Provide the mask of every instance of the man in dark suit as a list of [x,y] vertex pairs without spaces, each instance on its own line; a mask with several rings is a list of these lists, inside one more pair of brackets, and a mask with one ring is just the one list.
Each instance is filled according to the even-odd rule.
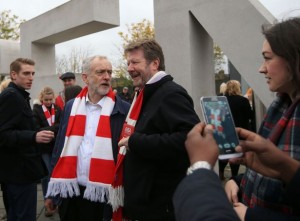
[[36,133],[32,110],[29,103],[30,98],[27,90],[31,89],[32,84],[35,72],[34,67],[34,60],[23,58],[18,58],[10,64],[10,76],[12,81],[0,96],[0,178],[1,184],[5,186],[5,193],[7,197],[9,207],[8,216],[8,220],[12,221],[16,220],[31,221],[36,219],[37,191],[37,186],[36,181],[39,180],[48,173],[42,162],[41,156],[36,145],[38,143],[49,143],[54,137],[54,132],[44,130]]

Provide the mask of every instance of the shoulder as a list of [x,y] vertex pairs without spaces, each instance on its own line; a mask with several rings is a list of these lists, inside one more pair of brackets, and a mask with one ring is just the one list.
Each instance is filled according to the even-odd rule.
[[3,103],[9,103],[14,102],[14,103],[18,102],[23,101],[25,100],[23,96],[21,95],[19,91],[12,87],[9,87],[5,89],[0,95],[0,102]]
[[118,96],[116,96],[115,99],[115,103],[114,112],[119,112],[125,115],[127,115],[128,112],[131,104],[123,100]]

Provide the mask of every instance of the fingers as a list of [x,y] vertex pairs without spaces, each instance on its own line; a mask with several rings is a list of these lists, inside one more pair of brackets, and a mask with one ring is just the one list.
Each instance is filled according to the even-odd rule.
[[213,126],[209,124],[205,126],[204,131],[204,135],[212,136],[213,134]]
[[198,134],[202,134],[203,130],[205,126],[206,125],[202,122],[201,122],[197,124],[196,124],[189,133],[189,134],[193,134],[197,133]]

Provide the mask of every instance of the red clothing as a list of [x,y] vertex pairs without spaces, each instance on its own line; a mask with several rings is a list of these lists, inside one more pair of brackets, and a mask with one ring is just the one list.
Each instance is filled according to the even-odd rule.
[[61,110],[63,110],[64,106],[64,101],[61,96],[60,94],[59,96],[57,96],[55,100],[55,104],[59,107],[60,107]]

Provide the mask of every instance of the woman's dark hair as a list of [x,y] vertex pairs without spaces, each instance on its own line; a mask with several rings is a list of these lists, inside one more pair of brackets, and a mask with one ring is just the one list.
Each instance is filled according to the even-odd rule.
[[275,54],[285,59],[288,65],[288,68],[291,73],[292,77],[292,81],[295,89],[295,93],[299,93],[300,89],[299,90],[300,80],[300,17],[295,17],[275,24],[271,26],[269,25],[262,25],[262,32],[269,44]]
[[66,102],[74,98],[79,94],[82,89],[82,87],[78,85],[72,85],[74,86],[70,86],[66,87],[64,92],[65,94],[65,103],[68,103]]

